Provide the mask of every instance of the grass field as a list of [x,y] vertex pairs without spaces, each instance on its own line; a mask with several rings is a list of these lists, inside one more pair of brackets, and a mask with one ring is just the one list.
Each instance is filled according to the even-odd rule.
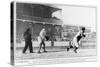
[[[37,47],[33,47],[33,49],[34,53],[30,53],[28,48],[25,54],[22,53],[22,51],[24,47],[17,47],[16,50],[15,57],[16,55],[15,60],[17,64],[18,62],[20,66],[20,63],[25,63],[25,64],[22,65],[25,65],[27,63],[25,62],[29,63],[27,62],[31,61],[29,62],[33,64],[28,64],[30,65],[34,64],[31,62],[35,62],[37,64],[38,63],[42,63],[38,60],[41,59],[48,59],[63,58],[72,58],[83,57],[87,57],[96,56],[96,45],[83,45],[85,46],[81,46],[78,50],[78,53],[75,53],[72,48],[68,53],[66,47],[68,46],[53,46],[55,47],[46,46],[46,50],[47,52],[46,53],[42,52],[43,50],[42,48],[41,53],[37,53],[39,48]],[[37,60],[39,61],[36,61]]]

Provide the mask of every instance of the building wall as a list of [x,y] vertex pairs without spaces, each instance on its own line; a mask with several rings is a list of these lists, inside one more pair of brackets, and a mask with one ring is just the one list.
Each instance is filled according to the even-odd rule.
[[[16,11],[17,17],[16,15],[17,19],[16,26],[17,24],[16,29],[17,33],[16,34],[18,43],[19,42],[23,40],[24,40],[23,37],[23,35],[26,30],[26,29],[30,27],[30,23],[31,23],[32,29],[32,38],[33,40],[37,40],[37,36],[38,37],[41,30],[41,29],[45,27],[47,31],[48,36],[50,36],[50,39],[54,39],[54,40],[60,37],[61,37],[61,33],[59,32],[58,31],[56,27],[60,25],[51,25],[60,22],[60,20],[54,19],[52,18],[51,20],[52,15],[51,17],[52,14],[51,9],[49,7],[42,5],[38,4],[34,4],[22,3],[17,3],[16,6],[17,6]],[[42,23],[47,23],[45,25]],[[50,24],[47,24],[48,23]]]
[[[32,31],[31,34],[32,32],[32,38],[35,42],[36,41],[38,36],[39,36],[40,31],[44,28],[45,28],[47,32],[47,36],[48,35],[50,39],[48,40],[54,39],[52,40],[57,40],[59,38],[60,40],[61,36],[61,31],[60,31],[55,27],[60,27],[61,29],[61,26],[57,25],[48,24],[36,23],[31,23],[31,27]],[[16,25],[16,37],[18,42],[22,41],[23,39],[24,41],[23,35],[26,30],[30,27],[30,22],[28,22],[24,21],[26,22],[20,21],[17,20]]]
[[52,13],[50,9],[47,7],[43,5],[36,4],[32,4],[22,3],[17,3],[16,7],[17,5],[17,12],[16,10],[17,14],[27,15],[28,16],[33,16],[47,18],[51,18],[52,17]]

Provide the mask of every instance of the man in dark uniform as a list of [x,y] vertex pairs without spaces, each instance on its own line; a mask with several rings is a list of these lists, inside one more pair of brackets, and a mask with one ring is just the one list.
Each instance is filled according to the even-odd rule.
[[83,37],[86,37],[85,33],[84,35],[85,31],[85,27],[82,27],[81,29],[76,35],[73,39],[73,40],[69,42],[70,43],[68,48],[67,46],[67,50],[68,52],[70,48],[74,48],[74,52],[77,53],[77,49],[79,48],[80,42]]
[[30,53],[33,53],[32,41],[30,40],[32,40],[31,35],[31,31],[29,27],[24,34],[25,44],[25,46],[23,50],[23,52],[24,54],[26,50],[29,46]]

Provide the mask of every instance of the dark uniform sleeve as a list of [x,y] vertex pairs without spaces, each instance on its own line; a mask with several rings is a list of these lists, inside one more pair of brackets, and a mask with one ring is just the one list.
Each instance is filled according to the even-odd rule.
[[49,36],[45,36],[46,40],[48,41],[49,40]]
[[83,33],[83,37],[86,37],[85,33],[84,35]]

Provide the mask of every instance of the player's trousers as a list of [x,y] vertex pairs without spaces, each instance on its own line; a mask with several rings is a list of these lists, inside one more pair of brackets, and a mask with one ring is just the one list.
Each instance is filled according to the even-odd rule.
[[71,46],[76,47],[78,48],[80,43],[80,41],[77,41],[77,38],[74,38],[71,42]]
[[39,47],[39,52],[41,49],[43,44],[43,49],[45,52],[45,44],[44,39],[43,39],[40,37],[38,37]]
[[45,44],[43,40],[39,45],[39,52],[41,49],[43,44],[43,49],[45,52]]
[[23,50],[23,53],[25,53],[29,46],[29,50],[31,54],[33,52],[32,41],[30,39],[29,41],[25,41],[25,46]]

